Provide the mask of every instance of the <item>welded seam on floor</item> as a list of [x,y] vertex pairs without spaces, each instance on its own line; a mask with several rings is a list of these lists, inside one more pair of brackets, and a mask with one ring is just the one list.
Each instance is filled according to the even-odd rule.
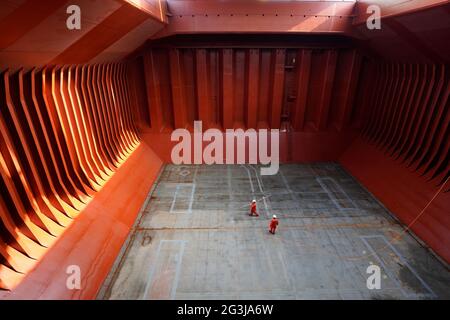
[[[193,182],[191,183],[176,183],[175,191],[169,211],[170,214],[182,214],[186,213],[191,214],[193,205],[195,192],[196,188],[196,179],[198,168],[196,165],[193,176]],[[178,196],[181,187],[189,187],[187,186],[191,187],[191,191],[189,199],[188,209],[186,210],[174,210]],[[183,176],[185,176],[181,173],[178,173]]]
[[254,195],[255,191],[252,180],[250,171],[249,170],[246,166],[241,164],[241,168],[242,167],[246,170],[249,180],[249,182],[251,187],[252,195]]
[[271,195],[266,195],[265,191],[264,193],[263,183],[264,182],[260,181],[260,177],[258,175],[258,170],[256,169],[251,165],[248,166],[255,172],[255,176],[257,180],[260,191],[263,197],[262,198],[264,204],[265,210],[266,208],[265,215],[266,213],[266,218],[268,218],[272,215],[267,202],[267,198]]
[[172,200],[171,206],[169,210],[169,213],[174,213],[174,208],[178,193],[180,185],[178,183],[175,188],[175,192]]
[[286,178],[283,173],[281,167],[279,170],[279,173],[284,184],[288,192],[291,196],[291,200],[295,201],[296,200],[293,195],[294,193],[290,187],[290,186]]
[[[328,177],[316,177],[316,181],[320,184],[323,190],[328,194],[330,198],[340,211],[347,211],[351,210],[358,209],[358,207],[354,202],[342,188],[332,177],[326,176]],[[327,180],[330,181],[335,185],[339,192],[343,194],[347,200],[351,203],[353,207],[351,208],[345,208],[340,205],[338,199],[333,195],[333,191],[329,189],[329,187],[323,182]]]
[[173,300],[175,297],[176,291],[178,287],[180,271],[181,271],[181,266],[185,250],[186,240],[168,240],[164,239],[160,241],[156,253],[155,260],[152,265],[149,275],[147,283],[141,300],[147,300],[149,291],[156,271],[156,268],[158,264],[158,260],[160,256],[161,251],[161,247],[163,243],[171,242],[176,243],[181,243],[180,253],[176,255],[178,256],[177,260],[177,264],[175,269],[175,275],[170,292],[170,300]]

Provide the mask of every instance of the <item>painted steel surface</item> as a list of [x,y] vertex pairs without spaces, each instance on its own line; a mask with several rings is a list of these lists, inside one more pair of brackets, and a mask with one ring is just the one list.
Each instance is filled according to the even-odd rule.
[[130,106],[129,85],[126,80],[126,64],[101,64],[97,65],[71,65],[48,67],[26,71],[20,70],[12,74],[7,70],[0,75],[0,94],[2,109],[0,116],[1,192],[0,198],[1,218],[0,284],[1,289],[12,289],[30,271],[73,221],[92,201],[98,191],[102,189],[113,174],[129,157],[140,143]]

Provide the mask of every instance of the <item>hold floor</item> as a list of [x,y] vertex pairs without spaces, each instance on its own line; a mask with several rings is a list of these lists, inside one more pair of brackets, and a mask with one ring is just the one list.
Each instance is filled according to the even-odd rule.
[[[409,234],[403,232],[403,228],[374,198],[337,164],[333,163],[281,165],[278,174],[273,176],[260,176],[259,166],[243,165],[200,165],[184,166],[166,165],[130,235],[99,294],[97,299],[423,299],[450,298],[450,270]],[[381,289],[368,290],[366,282],[368,277],[367,269],[373,263],[381,268]],[[273,213],[279,217],[280,224],[275,235],[268,233],[268,223]],[[257,199],[260,217],[248,216],[251,199]]]

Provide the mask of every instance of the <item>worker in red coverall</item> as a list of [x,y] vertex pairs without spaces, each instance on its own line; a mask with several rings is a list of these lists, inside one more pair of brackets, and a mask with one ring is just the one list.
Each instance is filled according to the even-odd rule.
[[279,223],[277,218],[276,215],[273,215],[273,217],[269,224],[269,232],[273,234],[275,234],[276,229]]
[[250,214],[248,215],[253,216],[259,216],[258,212],[257,214],[256,206],[257,208],[256,204],[256,200],[253,200],[251,203],[250,210]]

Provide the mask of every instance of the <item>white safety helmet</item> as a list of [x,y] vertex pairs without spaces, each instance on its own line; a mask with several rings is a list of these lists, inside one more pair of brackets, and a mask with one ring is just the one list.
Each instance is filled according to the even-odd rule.
[[252,203],[256,203],[256,202],[255,198],[253,201],[252,199]]
[[277,217],[274,213],[273,218],[275,218],[276,220]]

